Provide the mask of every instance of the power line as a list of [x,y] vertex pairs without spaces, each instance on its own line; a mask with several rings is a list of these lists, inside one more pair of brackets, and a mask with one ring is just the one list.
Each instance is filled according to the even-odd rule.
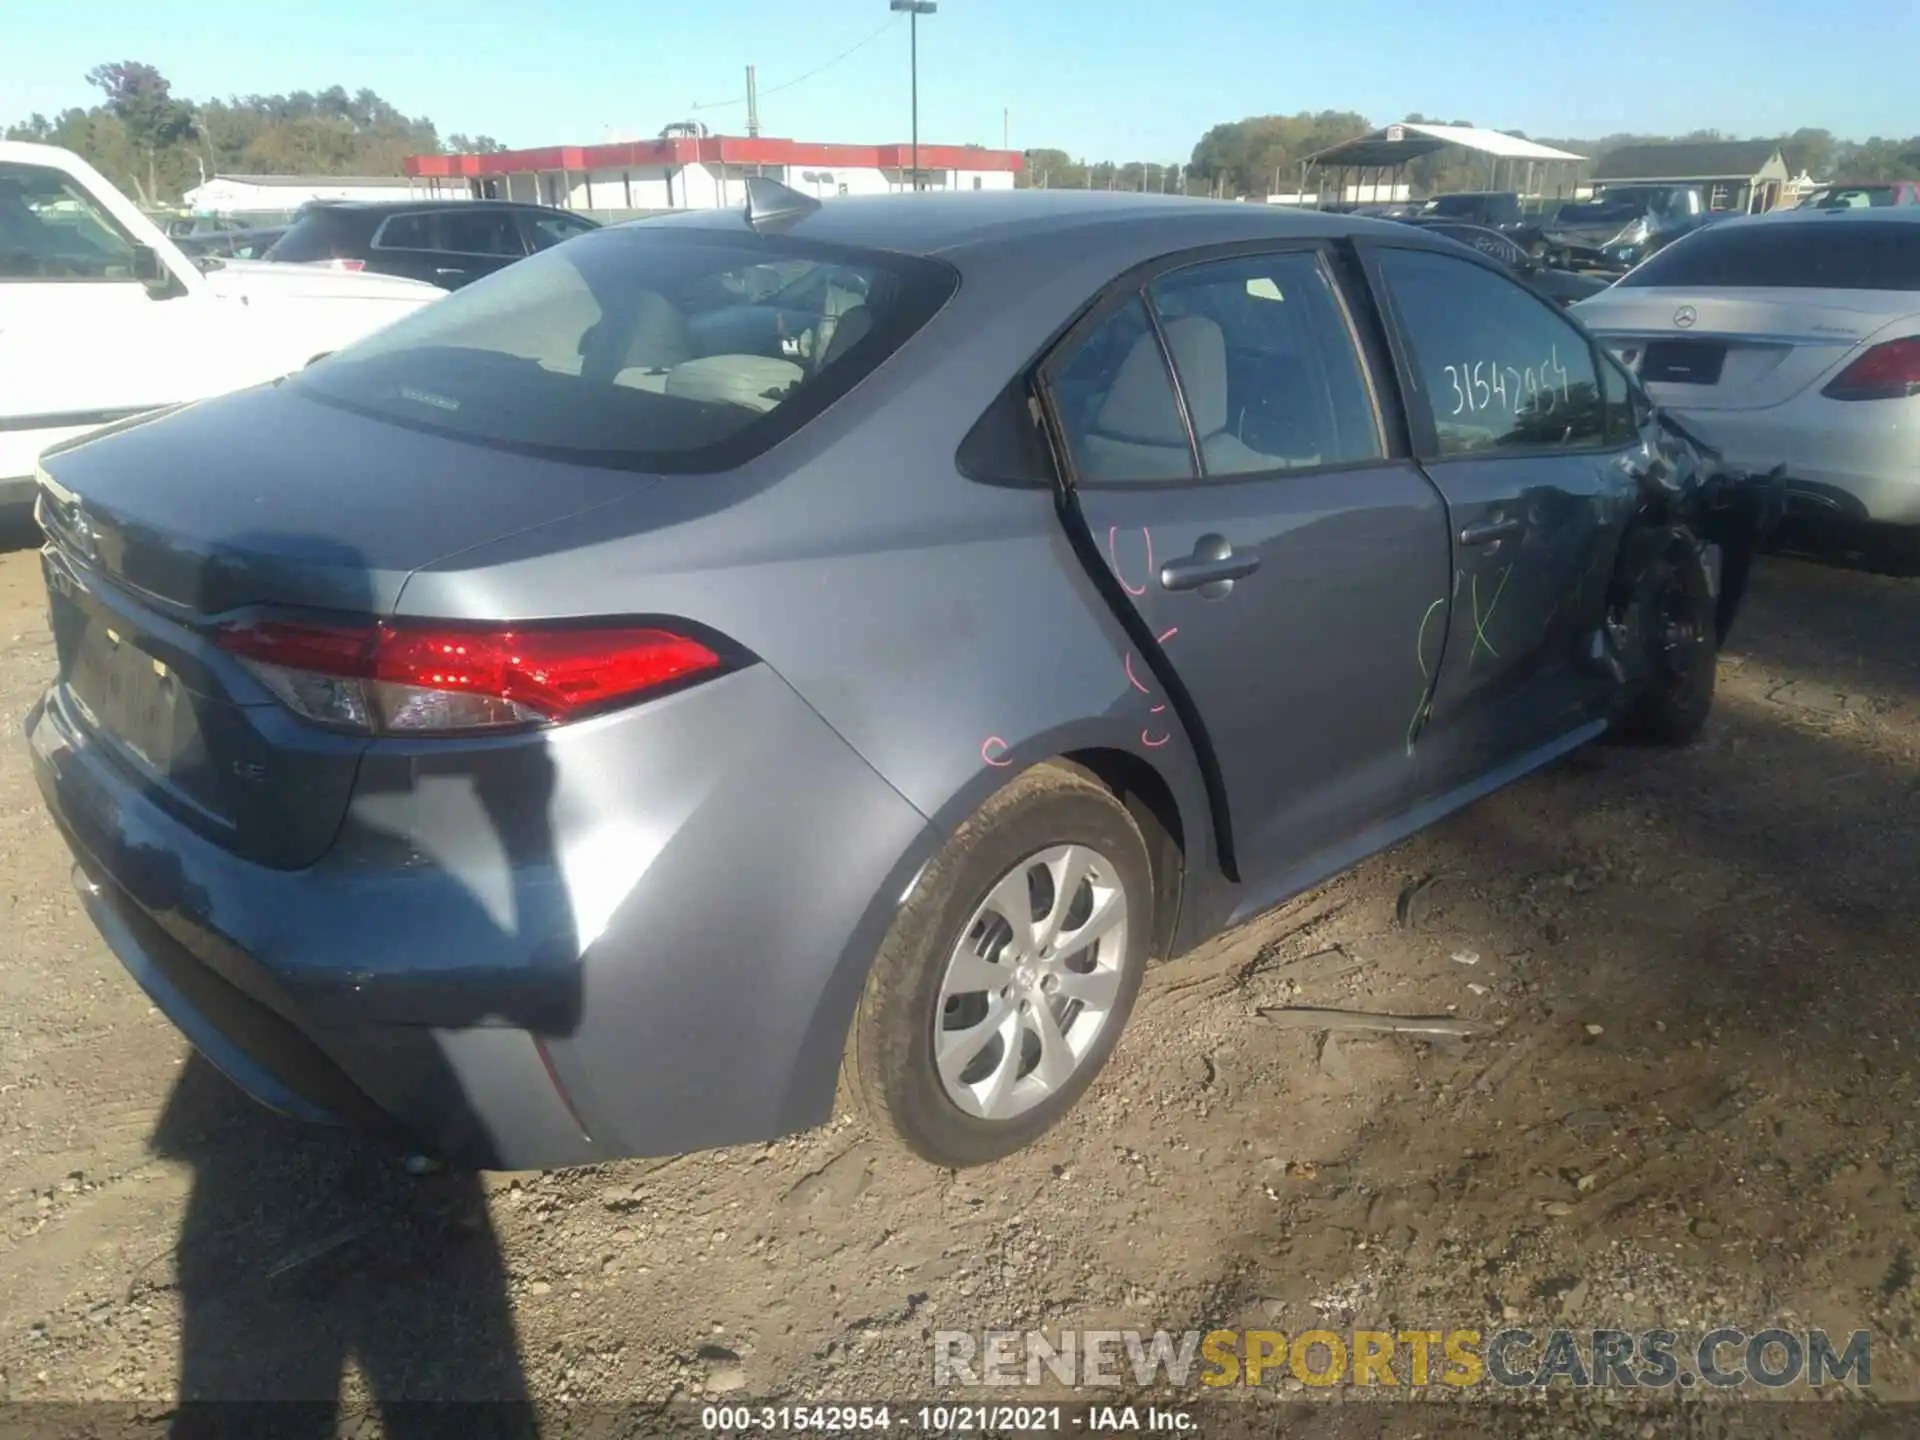
[[[896,14],[864,38],[821,65],[793,79],[770,88],[759,89],[757,95],[758,100],[789,90],[818,76],[876,40],[897,24],[905,16]],[[699,111],[733,107],[747,104],[749,97],[743,95],[736,99],[724,102],[697,103],[691,106],[692,111]]]

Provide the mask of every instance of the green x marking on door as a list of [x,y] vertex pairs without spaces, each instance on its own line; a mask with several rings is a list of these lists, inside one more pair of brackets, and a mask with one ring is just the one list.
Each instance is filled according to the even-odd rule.
[[1486,628],[1492,619],[1513,567],[1509,564],[1501,569],[1499,582],[1483,613],[1478,594],[1478,575],[1472,576],[1471,585],[1475,638],[1469,659],[1470,664],[1483,649],[1491,656],[1499,659],[1499,653],[1487,635]]

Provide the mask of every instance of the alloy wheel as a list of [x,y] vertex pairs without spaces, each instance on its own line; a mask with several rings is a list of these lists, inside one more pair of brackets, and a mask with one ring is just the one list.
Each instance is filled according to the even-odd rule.
[[1060,1089],[1078,1070],[1108,1024],[1121,991],[1127,944],[1128,896],[1114,864],[1088,845],[1054,845],[1025,859],[1003,874],[976,908],[948,960],[934,1017],[933,1058],[944,1092],[965,1114],[991,1121],[1013,1119]]

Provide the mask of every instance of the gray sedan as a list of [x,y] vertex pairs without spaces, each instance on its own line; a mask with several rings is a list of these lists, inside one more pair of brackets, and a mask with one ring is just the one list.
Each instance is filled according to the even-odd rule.
[[1400,224],[1162,197],[1042,192],[816,201],[756,180],[747,207],[613,226],[540,253],[278,383],[176,410],[47,456],[39,504],[59,678],[26,722],[39,783],[76,856],[76,882],[108,945],[187,1037],[252,1095],[293,1116],[365,1124],[466,1163],[522,1169],[763,1140],[825,1121],[840,1081],[907,1150],[949,1167],[991,1161],[1030,1143],[1072,1107],[1119,1041],[1145,971],[1606,731],[1678,744],[1705,722],[1742,543],[1699,460],[1577,323],[1471,250]]

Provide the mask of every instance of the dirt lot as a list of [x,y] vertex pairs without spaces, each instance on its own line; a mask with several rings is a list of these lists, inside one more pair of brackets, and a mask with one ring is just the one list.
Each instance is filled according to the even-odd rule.
[[[864,1399],[928,1395],[933,1328],[1411,1327],[1780,1325],[1874,1331],[1873,1388],[1882,1399],[1920,1401],[1915,1050],[1920,1044],[1920,585],[1778,561],[1766,563],[1721,674],[1720,707],[1706,739],[1684,754],[1586,751],[1154,976],[1114,1064],[1081,1111],[1032,1155],[959,1177],[884,1159],[852,1122],[776,1145],[556,1175],[408,1178],[390,1156],[262,1113],[187,1054],[84,922],[17,742],[0,747],[0,1276],[0,1399],[334,1396],[425,1397],[533,1396],[575,1402],[695,1395]],[[51,669],[34,555],[0,554],[0,716],[11,736]],[[1464,1047],[1283,1032],[1254,1010],[1287,1001],[1459,1015],[1492,1030]],[[1655,1434],[1629,1413],[1601,1408],[1563,1421],[1567,1433]]]

